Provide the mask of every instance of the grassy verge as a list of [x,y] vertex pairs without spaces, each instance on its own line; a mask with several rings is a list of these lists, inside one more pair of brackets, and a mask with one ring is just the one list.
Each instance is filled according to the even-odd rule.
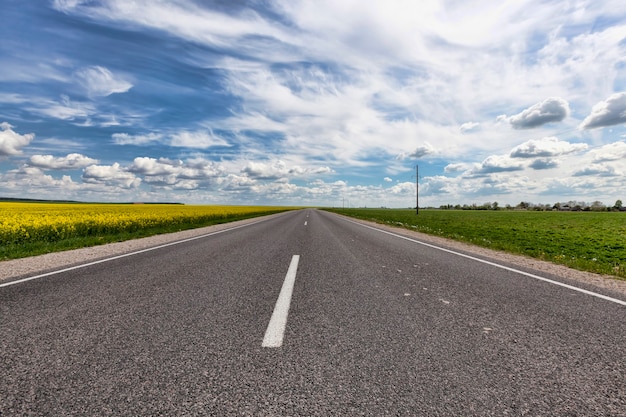
[[332,209],[331,211],[357,218],[405,228],[474,244],[480,246],[512,253],[525,255],[563,265],[580,270],[612,275],[626,281],[626,213],[598,212],[561,212],[422,210],[416,215],[414,210],[376,209]]

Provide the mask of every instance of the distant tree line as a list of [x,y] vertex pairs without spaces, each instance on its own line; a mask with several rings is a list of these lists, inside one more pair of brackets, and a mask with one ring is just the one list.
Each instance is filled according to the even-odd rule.
[[626,207],[623,206],[622,200],[618,199],[613,206],[607,206],[603,203],[599,201],[595,201],[591,203],[579,201],[558,202],[554,204],[537,204],[523,201],[515,206],[507,204],[503,207],[497,202],[487,202],[481,205],[475,203],[471,204],[441,205],[438,209],[449,210],[522,210],[545,211],[592,211],[596,212],[607,211],[626,211]]

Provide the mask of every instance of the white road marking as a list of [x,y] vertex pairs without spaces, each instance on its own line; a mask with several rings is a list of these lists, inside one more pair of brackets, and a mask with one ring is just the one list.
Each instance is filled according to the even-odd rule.
[[262,347],[275,348],[282,346],[284,333],[286,326],[289,309],[299,260],[299,255],[293,255],[291,262],[278,298],[269,323],[264,336]]
[[261,222],[265,220],[260,220],[255,222],[245,224],[193,237],[165,244],[119,255],[103,259],[58,270],[25,278],[18,280],[0,284],[0,288],[9,286],[45,277],[70,271],[98,264],[118,259],[171,246],[191,241],[208,237],[241,228],[253,225]]
[[305,221],[304,226],[307,226],[307,223],[309,222]]
[[435,249],[439,250],[459,256],[479,262],[512,272],[527,276],[528,277],[579,292],[625,306],[626,306],[626,301],[621,300],[607,296],[560,282],[516,269],[472,256],[434,245],[391,232],[380,229],[351,220],[341,217],[345,220],[363,227],[396,237]]

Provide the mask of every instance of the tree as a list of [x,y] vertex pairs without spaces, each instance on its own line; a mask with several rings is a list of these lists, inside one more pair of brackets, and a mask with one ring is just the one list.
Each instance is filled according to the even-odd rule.
[[623,207],[622,200],[618,199],[615,203],[614,208],[619,210],[620,209]]
[[593,201],[590,208],[591,211],[606,211],[606,207],[602,202],[598,201]]

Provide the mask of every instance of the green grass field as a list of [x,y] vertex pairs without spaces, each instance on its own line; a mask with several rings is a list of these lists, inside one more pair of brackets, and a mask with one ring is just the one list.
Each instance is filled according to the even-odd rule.
[[528,256],[585,271],[612,275],[626,280],[626,213],[618,212],[554,212],[518,211],[420,210],[419,215],[412,210],[382,209],[332,209],[331,211],[357,218],[400,227],[466,242],[489,248]]

